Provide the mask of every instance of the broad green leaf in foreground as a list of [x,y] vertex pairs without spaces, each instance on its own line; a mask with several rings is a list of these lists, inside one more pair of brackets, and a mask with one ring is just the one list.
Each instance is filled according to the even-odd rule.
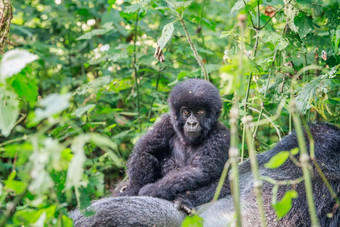
[[282,151],[274,155],[266,164],[265,162],[265,167],[268,168],[272,169],[280,167],[281,165],[285,163],[285,162],[288,158],[290,153],[289,151]]
[[74,155],[70,163],[67,174],[66,183],[66,188],[69,189],[72,187],[79,187],[83,184],[85,184],[85,183],[82,179],[83,174],[84,170],[84,165],[86,158],[85,154],[84,149],[85,144],[90,140],[90,135],[81,135],[76,137],[73,141],[71,148],[74,154]]
[[303,13],[301,11],[294,19],[294,23],[298,28],[298,33],[301,38],[307,37],[305,36],[312,31],[314,27],[312,19]]
[[0,130],[2,135],[6,137],[9,135],[17,120],[19,113],[19,102],[17,98],[17,94],[15,92],[6,90],[5,88],[0,88]]
[[0,66],[0,79],[5,79],[14,75],[18,73],[24,68],[26,67],[26,65],[38,59],[38,56],[30,53],[31,52],[25,51],[27,50],[13,49],[15,50],[8,51],[3,57]]
[[173,23],[167,23],[169,24],[165,25],[162,31],[162,35],[158,40],[157,42],[161,50],[162,49],[163,49],[169,41],[171,38],[174,30],[174,26]]
[[281,200],[282,201],[277,202],[277,203],[272,205],[275,210],[278,217],[281,218],[285,216],[290,210],[292,206],[292,200],[298,196],[297,192],[294,190],[290,190],[288,191],[287,191]]
[[69,100],[71,96],[71,94],[65,94],[61,95],[57,94],[52,94],[39,101],[39,105],[44,108],[39,108],[35,110],[35,121],[39,121],[45,118],[53,115],[59,113],[64,110],[69,106]]

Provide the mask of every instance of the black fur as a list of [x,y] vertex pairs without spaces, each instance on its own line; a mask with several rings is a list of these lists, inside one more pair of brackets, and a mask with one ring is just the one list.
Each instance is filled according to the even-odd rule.
[[[171,110],[170,114],[164,115],[160,121],[138,141],[130,158],[128,164],[129,184],[125,191],[119,194],[121,196],[134,196],[139,195],[156,197],[174,201],[180,193],[183,198],[192,191],[210,184],[218,179],[228,158],[229,140],[229,131],[223,126],[218,121],[222,104],[218,91],[215,86],[206,81],[197,79],[190,79],[176,85],[172,90],[170,95],[169,102]],[[194,141],[187,139],[183,132],[183,126],[185,122],[181,116],[180,108],[184,106],[194,109],[200,107],[205,109],[206,113],[205,117],[200,123],[202,130],[200,136]],[[203,204],[197,200],[193,202],[197,205]]]
[[[75,226],[179,226],[179,222],[184,218],[183,212],[175,210],[172,204],[165,200],[154,198],[142,197],[111,198],[107,198],[96,201],[90,207],[97,211],[96,215],[89,217],[83,217],[78,210],[71,213]],[[340,194],[340,129],[329,124],[316,123],[309,126],[315,140],[315,149],[316,159],[320,165],[322,170],[339,198]],[[268,183],[263,183],[263,197],[267,221],[267,226],[311,226],[311,223],[305,193],[304,183],[302,182],[297,185],[293,188],[298,192],[298,198],[293,200],[293,207],[284,218],[278,220],[271,205],[272,189],[272,185]],[[268,169],[263,166],[268,160],[280,151],[288,151],[298,146],[296,135],[297,134],[293,133],[287,136],[272,149],[270,151],[257,155],[257,159],[259,163],[260,174],[278,180],[296,179],[302,175],[301,169],[295,165],[292,161],[288,160],[281,167],[274,169]],[[336,227],[340,226],[340,211],[325,185],[313,166],[313,171],[312,184],[317,214],[322,227]],[[241,213],[243,226],[261,226],[255,196],[253,192],[253,179],[249,160],[239,165],[240,175],[240,196],[242,208]],[[197,207],[199,213],[204,220],[204,226],[212,227],[227,226],[234,222],[234,207],[229,187],[229,183],[226,183],[222,191],[222,198],[212,204],[207,204]],[[206,202],[210,202],[217,184],[209,186],[204,186],[198,189],[191,191],[189,201],[196,206],[195,201]],[[285,191],[291,189],[293,186],[280,186],[278,192],[279,200],[284,195]],[[331,213],[332,217],[326,215]]]

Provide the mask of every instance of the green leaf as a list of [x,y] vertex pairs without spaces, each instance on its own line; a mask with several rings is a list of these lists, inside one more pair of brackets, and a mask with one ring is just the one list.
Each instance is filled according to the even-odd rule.
[[138,10],[142,8],[141,4],[132,4],[134,5],[127,6],[123,11],[123,12],[128,13],[134,13],[138,11]]
[[95,93],[101,89],[104,87],[102,86],[108,85],[111,81],[111,80],[110,76],[102,76],[104,77],[99,77],[94,80],[89,82],[90,83],[85,84],[80,87],[76,89],[75,94],[82,95],[88,93],[86,92],[91,92]]
[[5,185],[5,189],[8,190],[15,192],[16,194],[20,194],[20,193],[24,192],[25,188],[26,190],[27,184],[27,183],[19,181],[13,180],[6,180],[4,181]]
[[108,0],[109,7],[108,8],[108,12],[110,12],[112,8],[113,5],[115,4],[116,0]]
[[94,36],[101,35],[102,35],[111,31],[114,30],[114,27],[112,22],[109,22],[104,24],[102,29],[95,29],[77,38],[77,40],[88,40],[94,37]]
[[84,114],[84,113],[89,111],[93,109],[96,105],[92,104],[88,104],[90,105],[87,105],[83,107],[78,108],[71,114],[74,115],[78,117],[79,117]]
[[15,125],[16,122],[19,114],[19,101],[15,92],[6,90],[5,88],[1,87],[0,88],[0,130],[2,135],[6,137],[8,136]]
[[37,108],[35,111],[35,121],[39,121],[45,118],[53,115],[59,113],[69,107],[69,100],[71,96],[71,94],[65,94],[61,95],[57,94],[50,94],[50,95],[39,101],[39,105],[43,108]]
[[297,192],[294,190],[288,190],[280,201],[272,205],[275,210],[278,217],[281,218],[285,216],[290,210],[292,206],[292,200],[298,196]]
[[272,157],[264,166],[267,168],[274,169],[279,167],[283,164],[285,163],[288,158],[290,154],[290,152],[288,151],[281,151]]
[[18,73],[24,68],[26,67],[26,65],[38,59],[38,56],[30,53],[31,52],[29,52],[25,50],[15,49],[9,51],[5,53],[0,64],[0,80],[2,79],[3,80],[14,75]]
[[281,50],[287,47],[289,43],[286,38],[285,38],[281,35],[275,32],[265,30],[261,30],[257,36],[259,36],[264,42],[268,42],[273,44],[276,49]]
[[292,149],[291,148],[290,153],[293,155],[297,155],[299,152],[299,148],[297,147]]
[[302,88],[298,91],[296,99],[296,106],[300,113],[304,114],[306,113],[308,109],[312,107],[312,103],[318,96],[319,98],[319,94],[328,93],[331,87],[332,81],[332,79],[336,76],[339,69],[339,67],[338,66],[334,66],[325,74],[315,78],[311,80],[302,86]]
[[74,140],[73,140],[71,148],[74,153],[74,155],[71,161],[67,172],[66,185],[66,189],[69,189],[73,187],[79,188],[81,185],[85,185],[87,183],[86,182],[82,180],[83,175],[84,171],[84,165],[86,158],[85,154],[84,149],[85,144],[91,139],[90,135],[85,134],[77,136]]
[[[91,133],[91,141],[95,144],[102,149],[106,151],[107,155],[108,156],[109,156],[115,165],[119,167],[124,167],[124,164],[122,160],[120,160],[118,156],[113,152],[111,151],[117,151],[118,149],[118,145],[108,138],[98,134],[93,133],[92,135]],[[109,148],[111,149],[106,149]]]
[[307,37],[306,36],[307,34],[311,32],[314,28],[313,22],[311,18],[307,16],[302,12],[300,12],[294,19],[294,23],[298,28],[298,33],[301,38]]
[[182,223],[181,227],[203,227],[203,222],[204,222],[203,218],[197,215],[192,215],[194,216],[186,216],[186,217]]
[[11,84],[15,91],[19,96],[21,98],[22,98],[30,103],[32,107],[37,101],[38,91],[38,87],[35,81],[29,78],[24,74],[22,73],[20,73],[13,77],[13,79],[12,84]]
[[236,1],[234,5],[231,9],[231,14],[232,16],[236,16],[245,6],[244,2],[248,3],[251,0],[239,0],[237,1]]
[[172,35],[174,31],[174,27],[173,23],[169,23],[163,27],[162,34],[160,38],[159,38],[157,42],[160,47],[160,49],[163,49],[166,45],[171,39]]

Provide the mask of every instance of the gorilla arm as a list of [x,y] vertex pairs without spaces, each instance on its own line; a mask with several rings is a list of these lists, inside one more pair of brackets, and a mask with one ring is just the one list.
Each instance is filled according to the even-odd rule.
[[145,185],[149,183],[154,182],[160,178],[160,169],[159,158],[166,153],[170,152],[169,143],[170,139],[175,133],[170,122],[170,117],[168,114],[163,116],[159,122],[155,123],[151,130],[150,130],[139,140],[135,146],[134,150],[128,162],[128,167],[129,183],[127,187],[124,192],[120,193],[118,196],[129,196],[138,195],[138,191]]
[[229,132],[223,127],[217,127],[212,130],[210,134],[203,143],[193,152],[192,157],[189,158],[189,165],[172,171],[154,183],[149,184],[145,186],[139,191],[139,195],[149,196],[167,199],[168,200],[174,200],[178,194],[197,189],[205,185],[208,185],[218,179],[223,169],[225,163],[228,158],[229,140]]

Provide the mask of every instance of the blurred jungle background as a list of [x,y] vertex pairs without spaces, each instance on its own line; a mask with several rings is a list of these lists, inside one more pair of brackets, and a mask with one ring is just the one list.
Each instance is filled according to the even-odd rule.
[[73,0],[0,0],[0,30],[1,52],[0,75],[0,226],[73,226],[66,212],[76,207],[84,209],[94,200],[110,194],[116,183],[124,179],[127,159],[132,151],[134,144],[160,116],[168,111],[167,99],[169,92],[174,85],[187,78],[200,78],[209,80],[219,88],[224,104],[220,120],[229,128],[230,124],[229,113],[233,103],[238,107],[238,146],[242,159],[248,157],[248,148],[244,138],[242,116],[252,115],[252,139],[258,152],[267,151],[294,128],[291,109],[297,109],[305,122],[326,121],[339,125],[340,93],[339,85],[340,41],[340,9],[338,0],[213,0],[179,1],[147,0],[136,1],[124,0],[95,0],[91,1]]

